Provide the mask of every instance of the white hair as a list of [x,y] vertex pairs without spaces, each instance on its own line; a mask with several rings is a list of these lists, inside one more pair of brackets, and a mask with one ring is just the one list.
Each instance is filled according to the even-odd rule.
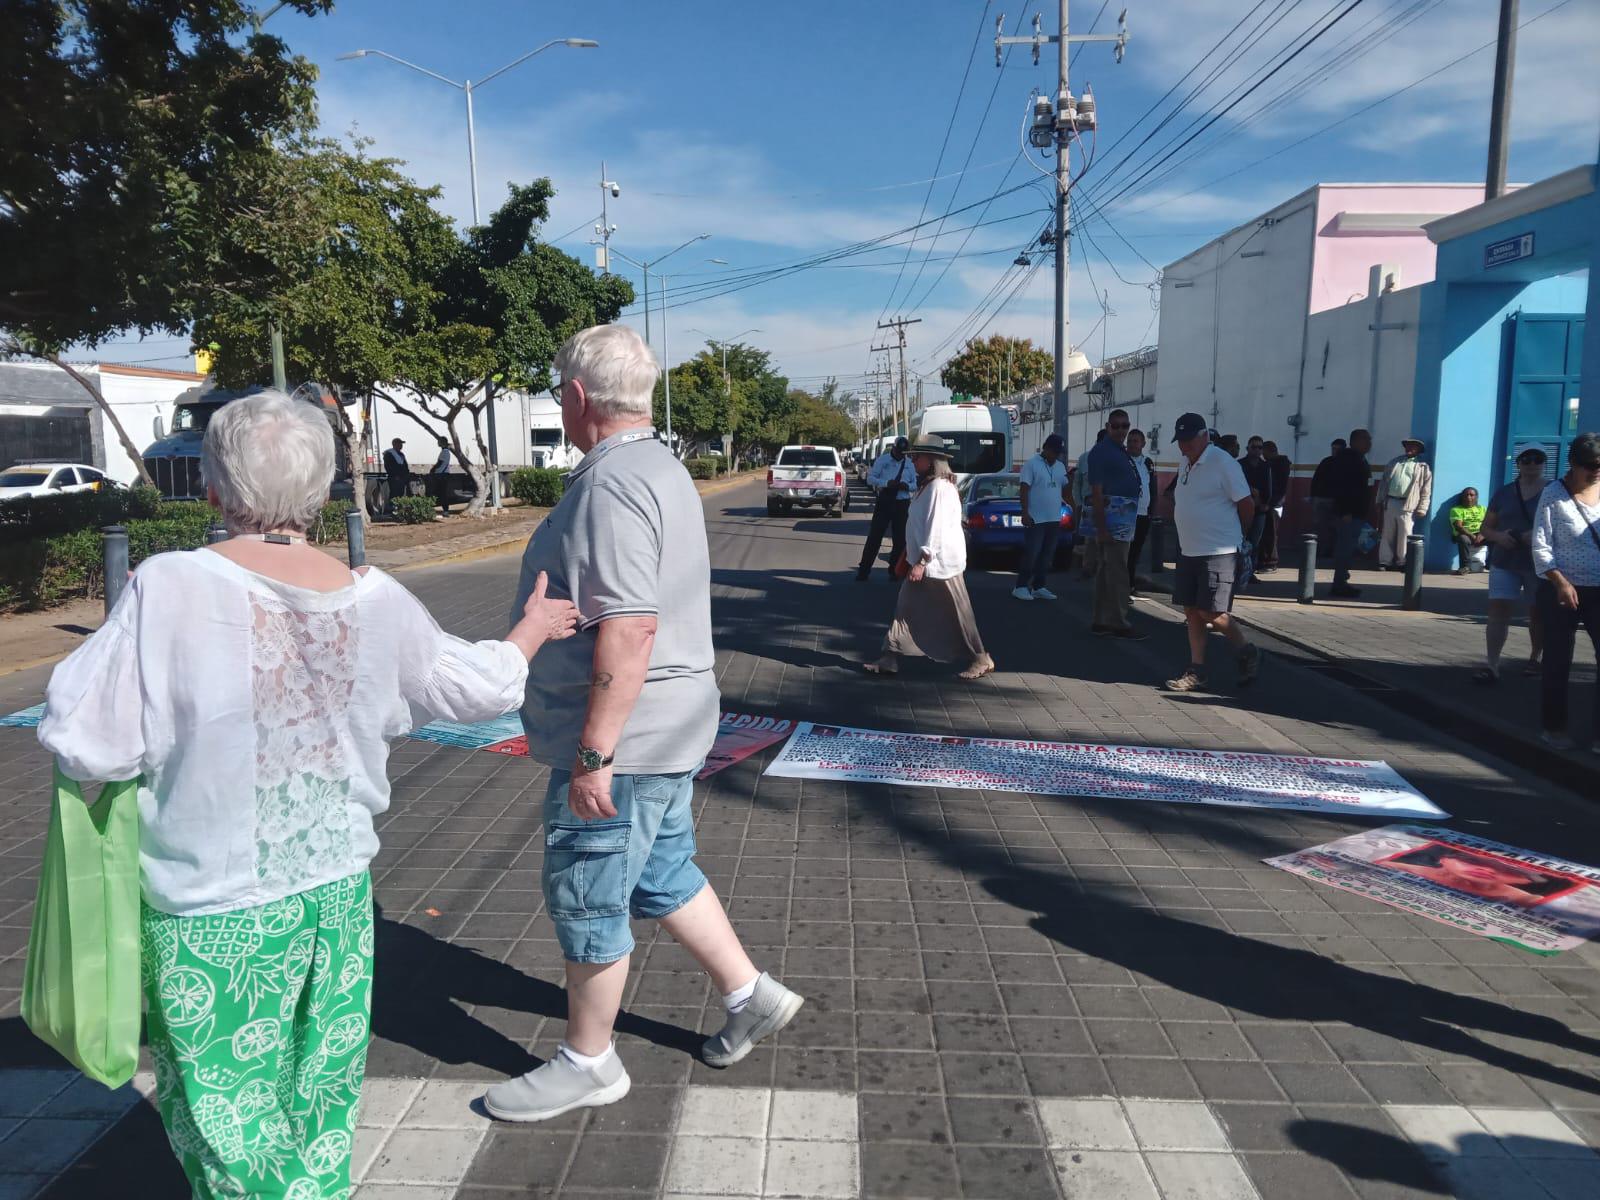
[[202,474],[207,486],[215,492],[226,528],[235,533],[257,533],[285,529],[303,531],[309,527],[327,500],[334,473],[334,442],[332,430],[320,407],[269,389],[223,405],[212,417],[205,432],[201,454]]
[[556,354],[553,365],[563,380],[580,379],[586,396],[600,418],[607,420],[636,419],[649,420],[652,414],[653,392],[660,370],[654,354],[635,330],[623,325],[609,324],[590,327],[570,337]]

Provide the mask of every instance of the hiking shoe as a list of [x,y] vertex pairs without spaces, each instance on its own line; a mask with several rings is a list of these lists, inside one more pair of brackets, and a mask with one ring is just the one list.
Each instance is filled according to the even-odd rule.
[[1013,598],[1022,601],[1034,601],[1035,595],[1029,588],[1020,586],[1013,589],[1012,594]]
[[1178,692],[1190,692],[1204,689],[1206,685],[1206,678],[1204,672],[1192,664],[1180,676],[1166,681],[1165,686],[1167,690]]
[[1567,751],[1576,749],[1576,742],[1570,735],[1563,731],[1545,730],[1540,733],[1540,741],[1548,747],[1556,750]]
[[1359,588],[1349,585],[1343,585],[1335,584],[1330,589],[1329,595],[1338,598],[1356,598],[1360,596],[1361,592]]
[[1048,588],[1042,587],[1033,590],[1031,594],[1033,600],[1053,601],[1057,600],[1059,596]]
[[764,972],[758,977],[754,993],[741,1012],[729,1014],[726,1023],[720,1032],[704,1042],[702,1053],[703,1061],[709,1066],[723,1068],[733,1065],[749,1054],[760,1041],[785,1027],[798,1012],[804,1002],[804,997],[784,987]]
[[551,1119],[578,1108],[604,1106],[622,1099],[630,1091],[631,1081],[615,1051],[605,1062],[594,1068],[578,1067],[559,1051],[537,1069],[489,1088],[484,1097],[485,1110],[496,1119],[513,1122],[535,1122]]
[[1250,644],[1237,657],[1238,677],[1237,682],[1240,687],[1246,687],[1253,683],[1258,676],[1262,657],[1261,652],[1257,646]]

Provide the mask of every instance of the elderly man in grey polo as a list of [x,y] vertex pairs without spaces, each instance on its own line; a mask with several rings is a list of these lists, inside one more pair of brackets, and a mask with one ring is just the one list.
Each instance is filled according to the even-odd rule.
[[612,1040],[633,946],[628,917],[654,918],[697,959],[724,998],[728,1021],[702,1047],[708,1065],[729,1067],[794,1018],[804,1000],[753,965],[694,858],[692,784],[715,738],[720,698],[713,671],[708,548],[700,498],[687,473],[651,429],[652,393],[660,369],[649,349],[631,328],[608,324],[584,330],[564,343],[553,363],[562,380],[554,390],[567,436],[586,456],[568,476],[563,498],[534,535],[525,551],[517,613],[541,572],[548,574],[550,595],[570,598],[578,609],[580,631],[560,658],[547,658],[529,678],[522,718],[532,756],[552,769],[544,806],[543,895],[566,962],[567,1031],[558,1051],[541,1068],[488,1089],[486,1109],[499,1119],[538,1122],[577,1108],[615,1103],[631,1085]]

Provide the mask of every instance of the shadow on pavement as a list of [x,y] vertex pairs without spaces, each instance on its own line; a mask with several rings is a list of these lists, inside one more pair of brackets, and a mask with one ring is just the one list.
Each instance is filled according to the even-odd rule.
[[[565,1020],[566,992],[556,984],[528,976],[517,968],[437,937],[421,929],[386,918],[378,911],[372,1014],[373,1037],[409,1047],[429,1059],[454,1065],[473,1064],[502,1075],[520,1075],[543,1062],[526,1048],[464,1011],[462,1005],[482,1005]],[[632,1034],[663,1047],[697,1056],[704,1035],[624,1011],[617,1022],[618,1033]]]
[[[1579,1144],[1520,1134],[1501,1139],[1479,1132],[1460,1137],[1454,1147],[1413,1143],[1386,1131],[1324,1119],[1301,1119],[1286,1124],[1285,1133],[1298,1148],[1336,1165],[1353,1178],[1395,1185],[1411,1191],[1436,1195],[1497,1194],[1508,1198],[1531,1193],[1514,1189],[1538,1187],[1526,1178],[1507,1178],[1507,1174],[1520,1174],[1519,1166],[1561,1172],[1564,1166],[1591,1174],[1600,1157]],[[1556,1194],[1567,1194],[1564,1188],[1556,1188]]]

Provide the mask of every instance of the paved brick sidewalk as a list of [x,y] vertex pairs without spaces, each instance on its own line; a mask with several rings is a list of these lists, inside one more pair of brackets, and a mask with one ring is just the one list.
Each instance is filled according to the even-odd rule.
[[[487,1082],[529,1067],[553,1048],[564,1010],[558,953],[538,896],[540,774],[525,761],[410,742],[394,754],[395,798],[374,872],[381,915],[368,1114],[356,1145],[360,1200],[686,1194],[946,1197],[1371,1197],[1485,1195],[1593,1200],[1600,1183],[1600,957],[1592,948],[1539,959],[1265,867],[1259,859],[1369,825],[1297,814],[763,778],[765,755],[724,771],[698,790],[700,859],[757,958],[810,998],[792,1028],[727,1073],[708,1070],[693,1055],[721,1008],[684,953],[643,924],[619,1045],[636,1087],[624,1103],[535,1128],[487,1124],[469,1104]],[[1072,587],[1058,606],[1014,604],[1004,575],[972,576],[977,611],[1001,671],[974,687],[913,664],[896,680],[869,680],[852,665],[875,649],[894,599],[886,583],[848,583],[865,521],[766,521],[754,487],[711,503],[720,679],[728,707],[881,728],[1382,757],[1453,814],[1456,828],[1600,863],[1595,807],[1320,675],[1275,658],[1249,695],[1167,696],[1151,687],[1185,657],[1174,615],[1145,604],[1150,642],[1126,647],[1086,637],[1087,600]],[[0,956],[0,1138],[0,1197],[54,1176],[50,1197],[119,1195],[130,1177],[151,1197],[182,1194],[148,1105],[78,1086],[21,1030],[14,1008],[49,765],[24,731],[0,731]],[[408,572],[406,579],[449,629],[474,637],[499,633],[517,566],[514,558]],[[0,701],[25,704],[41,673],[0,679]]]

